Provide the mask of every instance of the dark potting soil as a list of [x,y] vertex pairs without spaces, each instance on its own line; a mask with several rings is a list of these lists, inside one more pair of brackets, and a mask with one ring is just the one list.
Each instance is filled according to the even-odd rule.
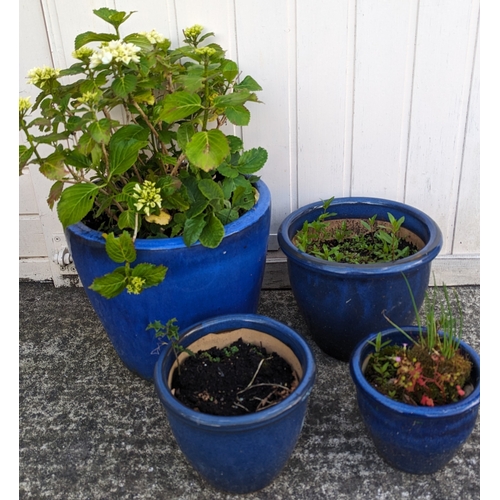
[[180,372],[176,369],[172,381],[172,387],[175,397],[185,405],[199,412],[221,416],[232,416],[243,415],[262,410],[279,402],[290,394],[294,387],[295,378],[289,364],[276,353],[268,353],[265,348],[245,343],[240,339],[224,349],[214,347],[206,351],[201,351],[186,358],[182,364]]

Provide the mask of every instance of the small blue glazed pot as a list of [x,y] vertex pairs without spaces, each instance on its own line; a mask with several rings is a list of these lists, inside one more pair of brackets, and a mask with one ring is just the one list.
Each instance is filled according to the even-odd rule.
[[348,361],[353,350],[357,343],[372,332],[387,328],[387,322],[383,315],[384,311],[397,324],[411,324],[415,317],[407,287],[402,274],[408,279],[418,307],[422,305],[429,282],[432,261],[438,254],[442,245],[442,234],[436,223],[421,211],[402,203],[376,198],[358,198],[352,197],[335,199],[326,211],[338,214],[333,219],[366,219],[376,214],[378,221],[388,221],[388,211],[397,219],[405,217],[403,227],[414,234],[421,247],[416,254],[394,262],[370,264],[346,264],[327,261],[302,252],[292,242],[295,235],[302,227],[305,221],[311,222],[323,213],[323,207],[317,203],[310,204],[293,212],[282,223],[278,232],[279,245],[287,257],[289,278],[294,296],[315,341],[324,352],[342,361]]
[[168,267],[165,280],[159,285],[147,289],[139,295],[132,295],[125,291],[115,298],[107,299],[88,288],[95,278],[113,271],[118,266],[106,255],[104,239],[101,232],[95,231],[80,223],[67,227],[66,236],[73,260],[86,293],[122,362],[132,371],[146,379],[152,380],[154,368],[159,355],[159,343],[153,330],[146,330],[148,324],[158,320],[164,323],[175,317],[180,329],[215,315],[235,313],[256,313],[264,272],[270,223],[271,198],[269,188],[260,180],[256,185],[260,198],[253,208],[237,220],[225,226],[225,236],[218,248],[210,249],[197,243],[188,248],[181,237],[158,239],[140,239],[136,240],[137,259],[132,265],[145,262]]
[[[373,334],[359,344],[354,351],[350,363],[350,373],[356,387],[358,405],[361,415],[378,453],[386,462],[396,469],[415,474],[431,474],[442,468],[450,461],[470,435],[474,427],[479,410],[480,396],[480,360],[478,354],[464,342],[460,342],[460,350],[470,358],[473,365],[472,380],[474,388],[472,393],[461,401],[442,406],[430,407],[414,406],[395,401],[381,394],[368,383],[363,374],[363,364],[369,355],[374,352],[374,347],[368,343],[376,338],[377,334]],[[395,344],[408,343],[408,339],[401,333],[393,328],[382,332],[383,341],[390,340]],[[408,333],[416,336],[419,328],[411,326],[402,328]]]
[[[190,463],[208,483],[218,489],[233,493],[247,493],[259,490],[271,483],[284,467],[294,449],[303,425],[309,396],[313,386],[316,371],[314,357],[308,345],[300,335],[288,327],[272,319],[257,315],[227,315],[202,322],[186,330],[181,336],[180,344],[197,352],[201,341],[203,350],[213,346],[216,341],[220,346],[227,345],[243,336],[243,341],[262,343],[268,350],[277,352],[296,368],[299,384],[287,398],[274,406],[253,414],[222,417],[197,412],[183,405],[172,394],[169,387],[169,375],[176,360],[172,349],[162,352],[155,369],[154,379],[157,393],[163,405],[174,436],[180,448]],[[284,353],[279,350],[283,348],[282,344],[286,345]],[[279,345],[279,349],[274,349],[273,344]]]

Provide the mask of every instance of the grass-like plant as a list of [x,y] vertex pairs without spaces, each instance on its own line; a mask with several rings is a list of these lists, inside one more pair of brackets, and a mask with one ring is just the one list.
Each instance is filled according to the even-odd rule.
[[396,345],[389,340],[384,342],[380,332],[372,343],[375,349],[368,361],[364,374],[367,380],[380,392],[395,400],[412,405],[429,406],[443,405],[458,401],[469,393],[470,387],[469,382],[472,366],[471,362],[460,352],[460,342],[463,330],[463,314],[458,295],[455,290],[455,307],[459,313],[455,312],[447,287],[443,283],[441,300],[439,300],[438,287],[434,286],[432,294],[427,294],[424,305],[425,317],[421,318],[407,278],[403,275],[407,285],[416,316],[418,328],[418,335],[413,337],[386,316],[387,321],[408,339],[408,344]]

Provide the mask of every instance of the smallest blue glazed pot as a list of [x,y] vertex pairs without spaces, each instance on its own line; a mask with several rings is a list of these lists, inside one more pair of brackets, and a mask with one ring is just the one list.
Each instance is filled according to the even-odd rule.
[[[358,344],[350,361],[350,373],[356,387],[358,406],[365,424],[379,455],[391,466],[402,471],[417,474],[427,474],[436,472],[450,461],[469,437],[474,427],[478,413],[480,400],[480,360],[478,354],[464,342],[460,342],[460,350],[467,355],[473,364],[472,374],[473,392],[461,401],[442,406],[430,407],[414,406],[395,401],[380,393],[368,383],[363,374],[363,363],[370,354],[374,352],[374,346],[367,343],[375,340],[377,334],[373,334]],[[394,328],[382,332],[382,341],[390,340],[395,344],[407,343],[408,339]],[[418,326],[403,327],[404,331],[412,335],[418,335]]]
[[180,338],[180,344],[195,352],[207,349],[216,343],[220,347],[240,338],[247,342],[252,337],[269,351],[274,350],[288,361],[296,373],[299,381],[298,385],[288,397],[274,406],[258,412],[241,416],[218,416],[201,413],[186,407],[173,396],[169,387],[169,376],[175,361],[175,355],[172,348],[162,352],[156,365],[154,375],[156,390],[165,410],[174,436],[180,448],[190,463],[208,483],[218,489],[232,493],[247,493],[259,490],[271,483],[284,467],[294,449],[303,425],[309,396],[314,383],[316,370],[313,354],[304,339],[296,332],[275,320],[260,315],[243,314],[220,316],[200,323],[184,331]]

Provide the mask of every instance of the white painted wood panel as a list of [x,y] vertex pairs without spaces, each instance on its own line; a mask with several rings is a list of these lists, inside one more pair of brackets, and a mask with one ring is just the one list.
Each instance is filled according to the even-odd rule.
[[429,213],[436,221],[443,232],[444,242],[442,256],[451,253],[461,167],[473,61],[479,4],[478,0],[461,1],[443,0],[436,2],[427,0],[420,2],[418,25],[410,132],[410,139],[405,201]]
[[412,79],[418,4],[417,0],[408,1],[392,0],[384,2],[375,2],[368,0],[358,0],[356,18],[356,49],[352,158],[351,183],[351,195],[365,195],[402,201],[404,193],[404,187],[408,138],[408,128],[410,119]]
[[[252,104],[250,127],[233,127],[231,133],[242,136],[247,147],[262,146],[269,151],[269,160],[261,175],[272,191],[272,237],[285,216],[297,207],[332,196],[377,196],[401,200],[422,209],[438,222],[446,238],[437,272],[451,279],[454,267],[459,284],[479,281],[479,58],[478,54],[479,0],[298,0],[147,0],[87,0],[79,3],[62,0],[21,0],[19,4],[20,22],[20,96],[37,94],[25,81],[29,68],[46,64],[61,67],[71,63],[75,35],[86,30],[109,31],[105,23],[91,13],[101,6],[136,12],[124,26],[124,33],[155,29],[171,39],[174,47],[182,43],[182,29],[197,23],[216,34],[216,40],[239,65],[243,75],[250,74],[262,85],[261,104]],[[44,280],[49,268],[56,285],[68,282],[57,265],[48,262],[53,251],[60,249],[62,229],[45,201],[50,183],[30,166],[31,175],[20,180],[20,215],[39,216],[47,253],[42,259],[26,257],[20,264],[20,276]],[[20,238],[26,246],[37,240],[36,250],[25,247],[26,256],[39,253],[39,230],[23,222]]]
[[36,201],[36,197],[31,176],[28,169],[26,169],[26,173],[19,177],[19,215],[35,215],[39,216],[39,210],[38,205]]
[[45,242],[42,224],[38,215],[29,216],[29,215],[20,216],[19,225],[19,258],[42,258],[47,256],[47,250]]
[[242,0],[235,0],[235,7],[239,65],[243,73],[252,75],[264,90],[259,92],[260,104],[255,103],[250,110],[252,114],[249,126],[243,129],[243,140],[247,148],[262,146],[269,152],[268,161],[262,171],[262,177],[272,192],[273,213],[271,225],[271,234],[275,235],[281,221],[290,211],[290,199],[293,199],[296,180],[296,158],[295,154],[296,140],[295,99],[295,2],[287,0],[258,0],[250,2]]
[[327,199],[334,195],[338,197],[349,195],[352,131],[352,114],[354,79],[355,0],[343,0],[337,2],[325,1],[315,2],[314,6],[309,2],[297,1],[297,124],[297,200],[292,200],[291,210],[322,199]]
[[457,213],[454,225],[454,231],[452,255],[468,255],[479,254],[480,248],[480,201],[479,197],[480,185],[479,110],[479,68],[480,62],[479,39],[476,48],[470,98],[468,107],[467,124],[464,147],[462,167],[457,205]]

